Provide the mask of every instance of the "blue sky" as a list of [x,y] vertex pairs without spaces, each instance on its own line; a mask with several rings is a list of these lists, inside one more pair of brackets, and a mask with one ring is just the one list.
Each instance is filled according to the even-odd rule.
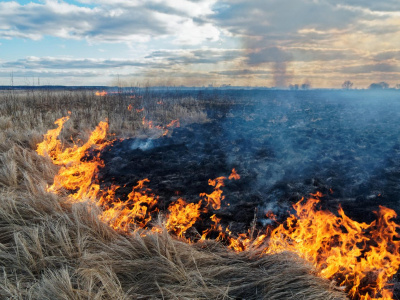
[[292,84],[310,82],[313,87],[340,87],[345,80],[351,80],[355,87],[364,88],[373,82],[386,81],[392,86],[400,83],[400,1],[396,0],[226,0],[75,0],[9,1],[0,1],[0,84],[9,85],[13,74],[14,84],[47,84],[84,85],[116,85],[118,80],[121,85],[149,84],[154,85],[218,85],[222,84],[283,87]]

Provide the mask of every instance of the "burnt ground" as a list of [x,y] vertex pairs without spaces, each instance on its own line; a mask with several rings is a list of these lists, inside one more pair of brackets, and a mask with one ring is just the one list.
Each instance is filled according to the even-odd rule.
[[160,210],[164,209],[180,196],[190,202],[198,202],[200,192],[212,193],[213,188],[206,182],[219,176],[228,176],[234,167],[242,178],[237,181],[226,181],[224,206],[215,214],[235,232],[243,232],[249,227],[256,211],[259,226],[269,222],[265,215],[270,209],[281,218],[286,217],[291,204],[318,191],[323,192],[322,207],[335,212],[340,204],[348,216],[358,221],[372,221],[375,217],[374,213],[382,204],[399,212],[400,183],[400,94],[396,91],[381,93],[370,91],[351,91],[347,92],[329,91],[225,91],[207,95],[194,94],[206,107],[210,123],[192,124],[173,129],[172,135],[155,139],[132,138],[117,142],[102,154],[105,164],[99,175],[99,179],[103,186],[108,186],[112,183],[126,187],[119,190],[118,196],[124,197],[139,180],[147,177],[151,181],[147,186],[160,196]]

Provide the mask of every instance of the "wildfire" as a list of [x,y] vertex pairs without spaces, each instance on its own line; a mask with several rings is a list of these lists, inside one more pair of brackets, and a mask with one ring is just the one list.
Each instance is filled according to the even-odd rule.
[[103,213],[100,217],[101,220],[109,224],[112,228],[128,232],[132,226],[138,226],[143,229],[152,219],[152,214],[158,212],[158,209],[155,207],[159,198],[151,194],[147,188],[145,188],[145,183],[149,182],[148,178],[143,180],[139,181],[137,185],[133,187],[132,192],[128,194],[127,200],[123,201],[115,197],[115,192],[118,187],[114,186],[102,196],[99,202],[103,209]]
[[397,271],[400,265],[400,257],[399,250],[400,244],[399,235],[396,231],[400,226],[392,221],[397,215],[393,210],[381,206],[377,213],[377,220],[369,224],[355,222],[345,215],[344,211],[340,208],[337,216],[328,211],[323,211],[316,209],[320,199],[315,195],[306,201],[302,200],[294,205],[296,213],[291,215],[285,222],[277,227],[271,234],[268,248],[263,253],[270,254],[288,250],[297,253],[302,257],[312,262],[320,271],[322,277],[333,279],[346,289],[350,297],[363,300],[372,299],[392,299],[392,293],[385,288],[388,281]]
[[232,169],[232,172],[228,179],[230,180],[235,179],[233,180],[238,180],[240,179],[240,175],[238,174],[237,173],[235,169],[236,168]]
[[[221,224],[219,219],[214,213],[210,218],[210,227],[202,232],[202,241],[210,236],[211,231],[215,233],[216,238],[238,253],[257,247],[265,256],[284,251],[291,251],[312,262],[319,271],[320,276],[333,280],[343,287],[352,299],[363,300],[390,300],[393,296],[389,289],[388,282],[400,267],[400,235],[396,232],[400,226],[392,220],[397,216],[394,210],[381,206],[377,213],[377,220],[369,224],[356,222],[347,217],[341,207],[336,215],[328,211],[318,210],[318,204],[323,194],[317,191],[306,201],[302,199],[293,206],[295,212],[271,232],[267,228],[262,235],[256,228],[255,220],[248,232],[237,235],[233,234],[227,226]],[[87,142],[79,146],[75,144],[70,147],[64,147],[59,137],[62,129],[70,117],[64,117],[56,121],[57,128],[49,130],[44,136],[43,142],[37,145],[37,154],[51,158],[54,164],[60,167],[52,185],[47,190],[51,192],[67,194],[70,202],[92,201],[102,209],[99,219],[107,223],[114,229],[129,233],[136,228],[152,229],[148,232],[158,232],[159,228],[152,227],[151,221],[158,212],[158,198],[146,186],[148,179],[141,180],[123,200],[117,197],[119,186],[113,186],[102,190],[95,175],[104,164],[100,157],[100,151],[113,142],[107,140],[108,122],[101,122],[91,134]],[[225,180],[237,180],[241,177],[234,168],[229,177],[217,177],[207,183],[215,189],[209,194],[201,193],[198,203],[187,203],[182,197],[169,205],[165,221],[165,225],[168,231],[184,239],[186,233],[201,217],[202,213],[219,210],[224,199],[223,190]],[[179,120],[175,120],[161,128],[165,130],[173,126],[179,127]],[[144,118],[142,122],[150,128],[151,122]],[[269,212],[266,217],[276,220],[274,215]]]
[[166,227],[168,230],[176,234],[177,236],[182,237],[187,230],[193,226],[193,225],[200,217],[201,210],[200,209],[202,202],[200,200],[197,204],[193,203],[188,204],[184,200],[180,198],[175,202],[170,205],[168,209],[170,213],[167,218]]
[[[83,201],[88,198],[91,199],[96,197],[99,189],[98,185],[92,183],[92,180],[103,163],[99,158],[100,151],[111,143],[105,140],[108,128],[108,123],[104,122],[100,122],[96,128],[91,134],[87,142],[81,146],[74,145],[62,151],[62,144],[58,137],[65,122],[69,120],[69,117],[59,118],[55,123],[59,126],[55,129],[51,130],[44,136],[44,141],[37,146],[37,153],[43,156],[48,155],[52,159],[54,164],[61,166],[58,173],[54,178],[54,182],[47,190],[58,193],[64,189],[76,191],[68,196],[76,201]],[[92,158],[85,161],[84,158],[88,153],[89,150],[96,151]]]
[[104,91],[99,92],[101,91],[96,91],[95,94],[97,96],[105,96],[109,94],[107,92],[103,90]]

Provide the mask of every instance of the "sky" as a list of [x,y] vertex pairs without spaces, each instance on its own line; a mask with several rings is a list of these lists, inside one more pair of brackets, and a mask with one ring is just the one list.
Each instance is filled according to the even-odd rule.
[[340,88],[344,81],[350,80],[355,88],[367,88],[371,83],[385,81],[392,87],[400,83],[400,0],[157,0],[70,0],[0,1],[0,85],[110,85],[133,86],[141,85],[196,86],[220,85],[286,87],[292,84],[310,83],[314,88]]

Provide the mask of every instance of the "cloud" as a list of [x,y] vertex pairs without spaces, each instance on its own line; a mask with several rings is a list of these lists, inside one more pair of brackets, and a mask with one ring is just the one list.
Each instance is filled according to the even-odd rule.
[[361,65],[344,67],[337,70],[338,71],[347,74],[369,73],[373,73],[377,72],[384,73],[400,73],[400,66],[386,63],[378,63],[380,64],[375,64]]
[[229,70],[214,72],[210,72],[213,74],[225,76],[229,76],[236,77],[244,76],[263,75],[268,75],[272,73],[267,70],[258,70],[244,69],[240,69],[238,70]]
[[229,1],[225,0],[226,5],[221,7],[213,17],[219,25],[226,28],[236,34],[248,37],[268,37],[276,40],[285,39],[286,35],[290,35],[304,28],[313,28],[319,30],[327,30],[333,28],[339,29],[344,28],[356,21],[363,12],[348,9],[323,0],[319,1],[301,0],[283,0],[279,1],[271,0],[237,0]]
[[169,50],[166,49],[154,51],[145,57],[147,59],[153,59],[157,61],[165,61],[171,64],[214,64],[227,61],[232,61],[239,58],[243,56],[243,51],[238,49],[204,49],[182,50]]
[[389,60],[393,59],[398,60],[400,60],[400,50],[389,50],[391,51],[387,51],[381,52],[379,53],[374,56],[374,59],[378,61]]
[[[11,38],[40,39],[46,36],[51,36],[69,39],[85,39],[92,42],[145,42],[155,38],[168,37],[177,43],[198,44],[208,40],[217,41],[221,32],[213,24],[204,21],[207,15],[212,13],[211,8],[213,1],[206,0],[194,1],[180,0],[175,2],[169,1],[125,1],[121,0],[115,1],[81,1],[94,4],[94,7],[81,6],[67,3],[63,1],[47,0],[42,3],[32,3],[21,5],[15,2],[0,2],[0,38],[10,39]],[[202,24],[194,20],[203,20]]]
[[251,52],[248,56],[248,63],[251,64],[257,64],[269,62],[287,62],[292,60],[293,56],[289,53],[277,47],[270,47],[268,48],[264,48],[260,50],[253,52]]
[[359,59],[361,55],[350,49],[323,49],[301,48],[294,48],[289,50],[292,55],[294,60],[303,62],[322,61],[331,61],[338,60],[345,61]]
[[36,69],[110,69],[114,68],[135,67],[148,67],[152,64],[137,61],[133,60],[115,59],[85,59],[65,58],[43,57],[42,58],[36,57],[29,57],[15,61],[4,62],[2,66],[6,68],[13,68]]
[[358,7],[368,9],[372,11],[389,12],[396,12],[400,11],[400,2],[397,0],[386,0],[382,1],[370,0],[337,0],[336,3],[345,5]]
[[3,77],[10,78],[10,76],[14,77],[25,78],[39,77],[46,78],[44,77],[50,78],[59,77],[57,78],[70,77],[92,77],[94,78],[99,76],[100,74],[97,72],[74,71],[50,71],[42,70],[44,71],[28,70],[29,71],[22,70],[12,71],[0,70],[0,78]]

